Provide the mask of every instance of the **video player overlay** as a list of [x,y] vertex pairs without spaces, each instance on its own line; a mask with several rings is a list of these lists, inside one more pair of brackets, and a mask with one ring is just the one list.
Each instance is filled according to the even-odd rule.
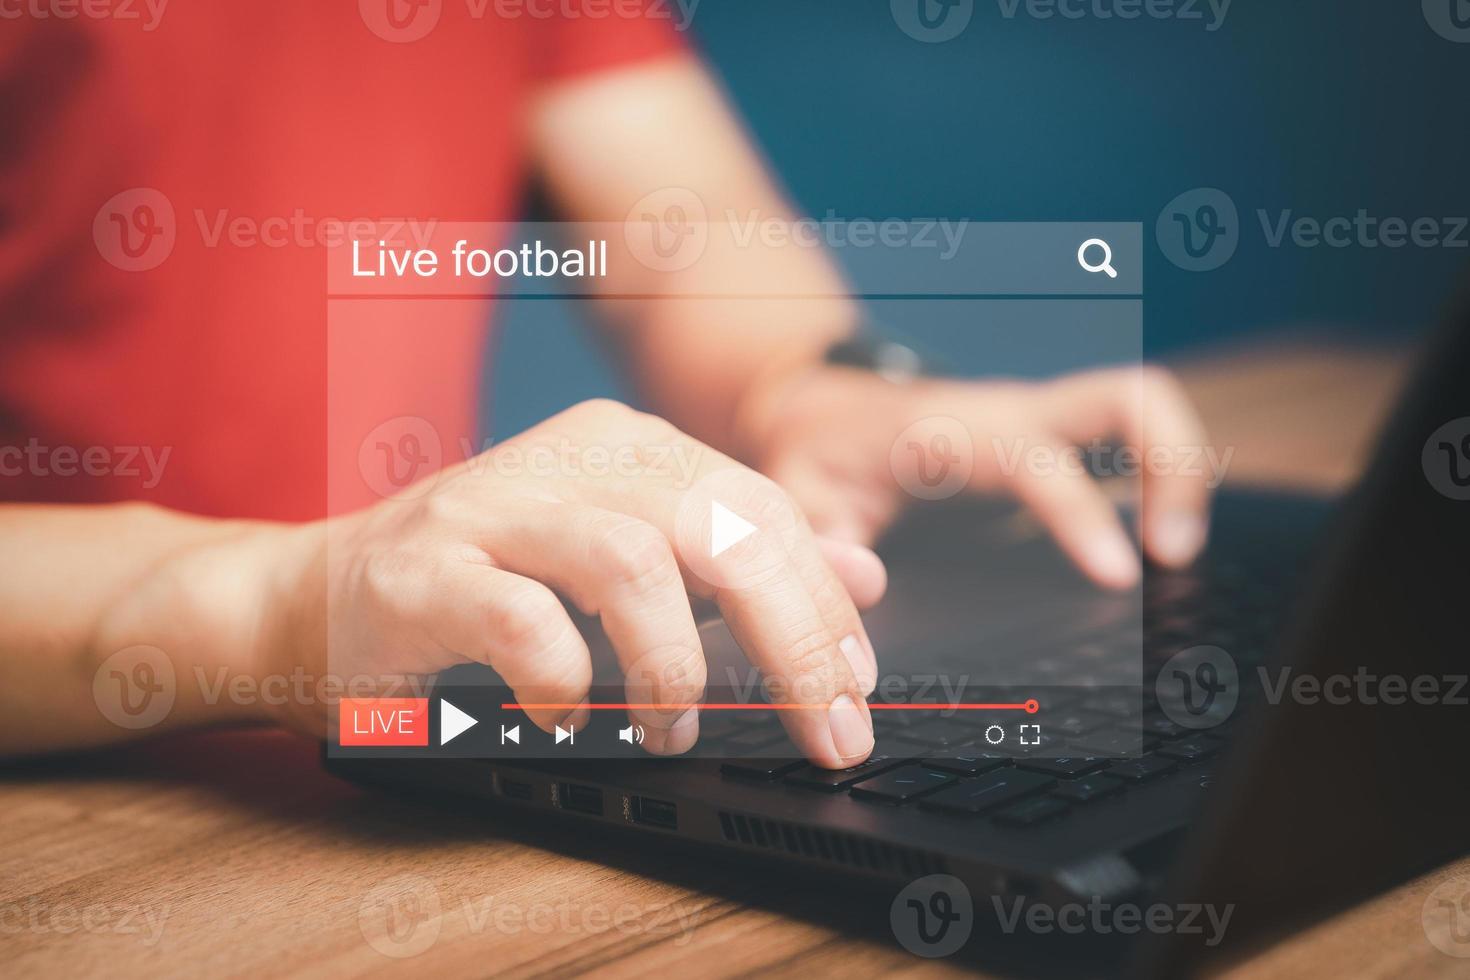
[[[446,488],[484,487],[488,507],[510,480],[598,491],[604,500],[653,485],[668,507],[662,524],[693,593],[716,597],[754,587],[801,532],[801,518],[721,454],[682,442],[612,444],[488,434],[453,418],[432,390],[393,419],[368,417],[354,397],[358,365],[386,352],[411,349],[428,331],[466,338],[489,317],[503,329],[534,330],[567,313],[616,317],[653,297],[732,324],[824,314],[833,298],[784,292],[778,276],[745,295],[700,295],[688,271],[742,248],[768,251],[776,269],[785,250],[822,247],[838,262],[865,319],[917,338],[931,374],[963,361],[975,380],[1040,379],[1095,366],[1138,366],[1142,355],[1142,231],[1137,223],[826,222],[776,227],[731,220],[688,221],[688,207],[657,220],[570,227],[421,222],[417,238],[395,242],[386,227],[330,250],[328,261],[328,496],[333,513],[368,505],[412,514]],[[877,450],[907,506],[878,548],[888,569],[888,594],[863,617],[879,672],[863,713],[871,718],[875,747],[863,770],[913,758],[949,773],[980,774],[1014,759],[1057,775],[1076,775],[1147,754],[1166,741],[1180,753],[1209,754],[1186,709],[1160,704],[1144,672],[1142,590],[1107,591],[1088,581],[1008,495],[976,493],[977,473],[1024,468],[1038,480],[1086,474],[1104,484],[1128,523],[1139,514],[1140,466],[1168,464],[1102,441],[1076,447],[1030,444],[1023,434],[978,435],[951,417],[918,413]],[[796,769],[803,761],[786,728],[801,712],[829,710],[773,690],[695,595],[708,679],[696,699],[672,703],[621,663],[596,621],[579,622],[591,651],[594,681],[585,703],[515,691],[488,666],[470,663],[404,684],[349,685],[325,733],[332,756],[541,760],[716,758],[758,774]],[[377,677],[394,659],[366,624],[330,612],[330,673],[344,678]],[[642,296],[608,295],[598,273],[631,261],[648,272]],[[692,709],[699,737],[669,754],[664,735]],[[1209,664],[1200,664],[1194,689],[1208,717]],[[1206,638],[1180,637],[1180,649]]]

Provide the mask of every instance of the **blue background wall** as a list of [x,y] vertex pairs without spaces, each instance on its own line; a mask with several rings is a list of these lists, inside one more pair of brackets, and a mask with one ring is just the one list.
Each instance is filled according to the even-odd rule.
[[[1419,1],[1235,0],[1218,31],[1206,31],[1206,19],[1074,20],[1003,16],[1000,0],[975,0],[972,22],[957,38],[941,44],[920,43],[899,30],[886,0],[702,0],[693,21],[695,37],[800,207],[808,213],[842,218],[939,216],[985,220],[1139,220],[1145,224],[1145,350],[1160,355],[1197,343],[1301,324],[1325,325],[1348,336],[1413,331],[1432,321],[1470,248],[1270,248],[1256,211],[1312,216],[1454,217],[1470,212],[1470,131],[1463,103],[1470,84],[1470,43],[1452,43],[1429,29]],[[571,402],[596,394],[627,395],[579,335],[577,308],[555,302],[508,304],[488,409],[496,435],[509,434]],[[1241,240],[1233,259],[1217,270],[1195,273],[1176,268],[1160,252],[1152,230],[1160,209],[1180,192],[1204,185],[1226,190],[1239,209]],[[964,364],[980,368],[963,335],[926,338]],[[902,326],[923,337],[922,322]]]

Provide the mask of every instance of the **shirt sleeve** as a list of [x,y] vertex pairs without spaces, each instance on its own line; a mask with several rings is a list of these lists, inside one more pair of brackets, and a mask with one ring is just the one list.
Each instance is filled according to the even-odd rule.
[[[600,4],[584,5],[589,9],[577,15],[559,13],[546,20],[541,74],[545,81],[551,82],[687,52],[691,48],[687,36],[687,16],[684,12],[685,0],[605,0]],[[593,7],[602,16],[592,16]]]

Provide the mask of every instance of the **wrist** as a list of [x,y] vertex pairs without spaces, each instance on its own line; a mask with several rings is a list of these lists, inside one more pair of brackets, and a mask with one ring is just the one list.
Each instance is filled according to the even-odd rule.
[[91,639],[88,660],[93,673],[120,650],[147,649],[153,673],[172,694],[168,710],[148,726],[153,732],[207,725],[261,722],[270,716],[259,696],[259,651],[273,613],[266,598],[272,566],[286,532],[283,526],[257,522],[192,522],[175,544],[101,612]]

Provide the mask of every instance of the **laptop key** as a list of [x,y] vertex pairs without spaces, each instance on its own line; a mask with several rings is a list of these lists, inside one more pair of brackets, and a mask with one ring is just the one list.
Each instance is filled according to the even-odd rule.
[[745,759],[725,761],[720,767],[723,774],[748,779],[773,780],[806,764],[803,759]]
[[957,755],[952,757],[942,758],[927,758],[920,760],[923,765],[964,776],[976,776],[1007,766],[1010,761],[1009,757],[993,755],[967,756]]
[[1161,741],[1155,736],[1143,734],[1136,730],[1121,729],[1106,729],[1076,737],[1072,740],[1077,747],[1095,756],[1120,758],[1142,754],[1149,751]]
[[1018,761],[1017,767],[1025,770],[1039,772],[1063,779],[1071,779],[1097,771],[1108,765],[1109,760],[1095,757],[1065,757],[1061,758],[1037,758]]
[[1219,743],[1215,740],[1199,737],[1194,737],[1167,743],[1158,750],[1158,754],[1184,763],[1191,763],[1208,757],[1219,750]]
[[1164,739],[1176,739],[1191,734],[1191,730],[1185,728],[1177,724],[1161,713],[1150,713],[1145,715],[1142,724],[1142,732]]
[[841,770],[829,770],[809,765],[788,774],[784,782],[826,792],[838,792],[851,786],[855,783],[902,764],[902,759],[889,756],[874,756],[859,765]]
[[1105,770],[1108,775],[1132,782],[1142,782],[1173,771],[1177,766],[1174,761],[1157,755],[1150,755],[1136,759],[1118,763]]
[[925,808],[957,813],[978,814],[1007,804],[1049,788],[1056,783],[1050,776],[1007,768],[961,782],[923,799],[920,805]]
[[954,774],[916,765],[906,765],[859,782],[852,786],[851,792],[853,796],[889,803],[902,803],[939,790],[955,782],[957,778]]
[[1050,791],[1050,795],[1077,804],[1085,803],[1120,792],[1126,786],[1123,780],[1104,774],[1095,774],[1063,782]]
[[998,823],[1009,826],[1031,826],[1056,817],[1070,809],[1070,804],[1063,800],[1045,796],[1040,796],[1020,802],[995,812],[993,819]]

